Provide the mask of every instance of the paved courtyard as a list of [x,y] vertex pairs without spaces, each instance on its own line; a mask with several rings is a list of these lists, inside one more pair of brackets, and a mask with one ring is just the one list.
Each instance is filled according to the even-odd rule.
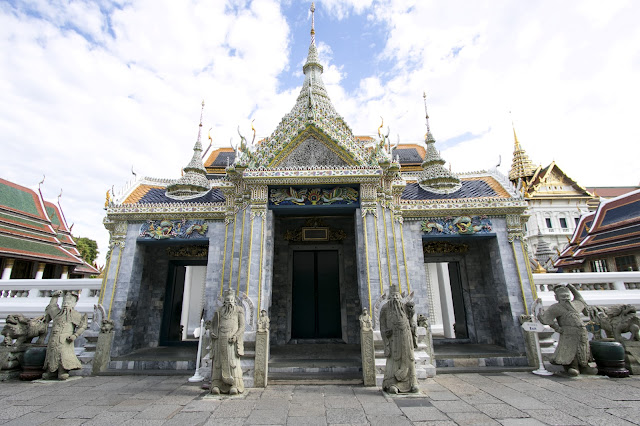
[[266,389],[248,389],[245,396],[230,398],[212,398],[198,385],[188,383],[185,376],[111,376],[75,378],[67,382],[26,382],[12,381],[0,383],[0,425],[145,425],[248,425],[252,424],[299,425],[349,424],[356,425],[489,425],[607,425],[640,424],[640,378],[614,379],[603,377],[588,377],[573,379],[557,377],[538,377],[530,373],[485,373],[473,374],[441,375],[421,385],[422,394],[416,397],[389,397],[376,388],[366,388],[358,386],[331,386],[291,385],[270,386]]

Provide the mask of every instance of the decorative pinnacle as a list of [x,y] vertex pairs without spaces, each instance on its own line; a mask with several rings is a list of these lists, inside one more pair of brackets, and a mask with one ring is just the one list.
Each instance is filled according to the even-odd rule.
[[312,21],[311,30],[310,35],[311,33],[311,44],[314,44],[315,46],[315,35],[314,22],[314,18],[315,6],[313,1],[310,8]]
[[423,91],[423,95],[425,110],[425,114],[427,130],[427,133],[430,133],[429,116],[428,117],[427,107],[426,96],[426,92]]
[[511,115],[511,111],[509,111],[510,116],[511,116],[512,126],[513,133],[514,137],[515,150],[519,150],[520,148],[516,133],[512,115]]
[[201,114],[200,118],[199,127],[198,133],[197,142],[200,142],[201,140],[201,132],[203,123],[203,114],[205,103],[203,99],[202,104]]

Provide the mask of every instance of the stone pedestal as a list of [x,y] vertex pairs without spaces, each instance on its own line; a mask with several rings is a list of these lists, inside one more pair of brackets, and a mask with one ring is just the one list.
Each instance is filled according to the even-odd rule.
[[95,355],[93,359],[92,370],[92,374],[95,375],[107,369],[110,359],[110,355],[112,340],[114,335],[113,330],[108,331],[104,332],[101,331],[98,337],[96,348]]
[[[536,348],[534,332],[527,331],[523,330],[526,349],[526,354],[529,366],[539,368],[539,363],[537,355],[537,348]],[[526,322],[531,322],[536,320],[532,315],[526,315],[522,314],[519,319],[521,325]]]
[[375,351],[373,335],[373,331],[370,327],[368,330],[361,329],[360,333],[361,343],[361,349],[362,367],[364,386],[376,386]]
[[19,347],[17,346],[4,346],[0,346],[0,381],[10,380],[18,377],[22,371],[21,366],[23,357],[25,350],[24,346]]
[[625,349],[625,356],[626,366],[633,375],[640,375],[640,341],[635,341],[627,340],[623,342]]
[[416,330],[418,347],[414,351],[414,355],[416,367],[416,375],[419,381],[436,375],[436,368],[432,363],[431,350],[432,346],[431,342],[430,333],[427,328],[418,326]]
[[268,329],[256,332],[255,351],[254,380],[254,387],[263,388],[267,386],[268,376],[269,345],[269,331]]

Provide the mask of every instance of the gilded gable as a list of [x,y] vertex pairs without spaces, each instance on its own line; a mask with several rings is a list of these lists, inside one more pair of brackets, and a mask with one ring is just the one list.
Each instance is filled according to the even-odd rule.
[[287,168],[291,168],[307,166],[344,166],[349,164],[345,160],[338,155],[338,151],[335,146],[331,146],[320,140],[311,136],[308,136],[293,148],[282,160],[278,161],[277,167]]

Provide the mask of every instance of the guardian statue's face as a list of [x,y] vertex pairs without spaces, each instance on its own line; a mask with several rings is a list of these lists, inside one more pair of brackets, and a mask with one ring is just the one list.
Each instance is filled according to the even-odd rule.
[[571,294],[568,290],[566,291],[558,291],[555,293],[555,297],[557,301],[562,302],[566,302],[571,301]]
[[235,298],[233,294],[228,294],[224,296],[224,305],[235,305]]
[[76,306],[77,300],[76,296],[75,296],[71,294],[66,294],[63,298],[62,307],[73,308]]

